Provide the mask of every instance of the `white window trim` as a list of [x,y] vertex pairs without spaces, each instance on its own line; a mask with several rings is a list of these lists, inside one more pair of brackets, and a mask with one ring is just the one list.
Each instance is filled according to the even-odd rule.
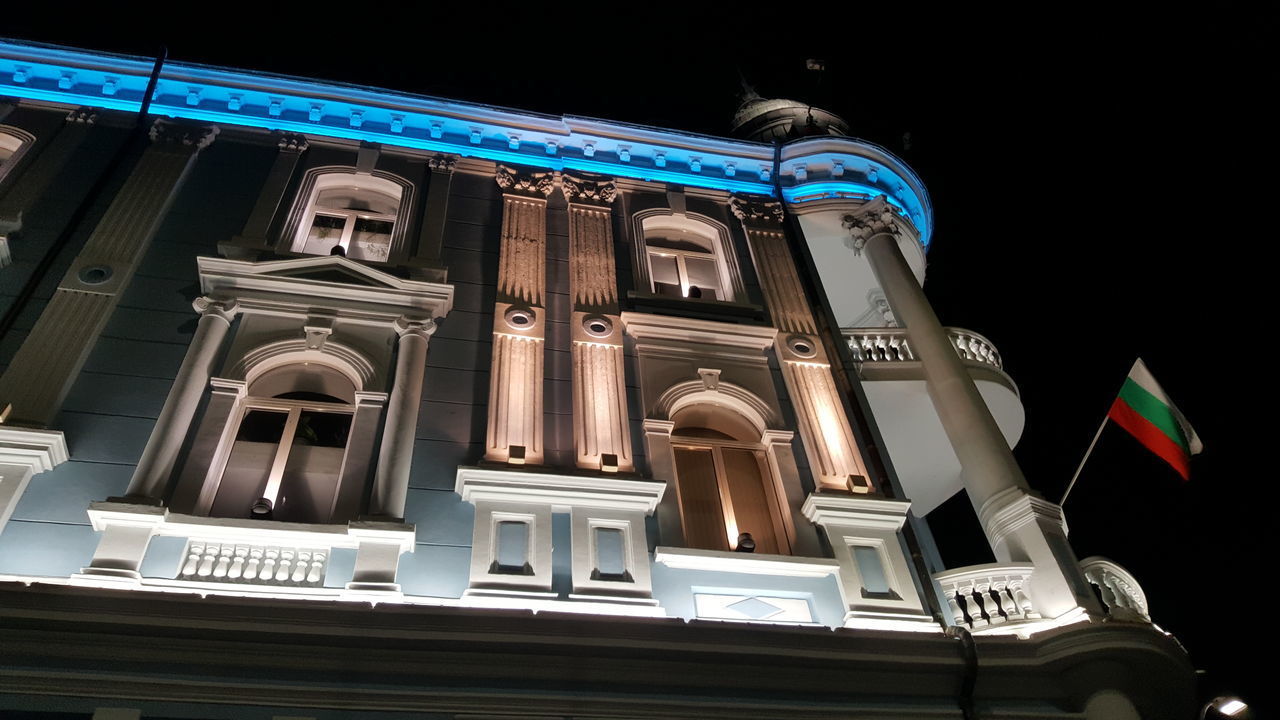
[[[712,249],[706,254],[662,248],[654,248],[658,253],[671,254],[686,253],[690,255],[712,258],[716,264],[721,284],[721,297],[705,302],[746,302],[746,294],[737,257],[728,227],[708,217],[695,213],[677,213],[665,208],[640,211],[633,215],[633,235],[636,253],[637,289],[644,293],[655,293],[650,262],[650,251],[646,238],[646,223],[650,224],[648,231],[653,232],[665,229],[680,230],[697,235],[710,243]],[[687,274],[682,274],[682,293],[688,293]]]
[[19,165],[26,152],[34,145],[36,138],[31,133],[13,126],[0,125],[0,150],[9,152],[9,156],[0,166],[0,183],[2,183],[12,170]]
[[[393,222],[386,263],[393,263],[402,254],[409,225],[409,212],[413,206],[413,184],[401,178],[384,172],[360,173],[351,167],[329,166],[310,169],[304,177],[284,232],[290,252],[315,255],[304,251],[312,219],[317,214],[347,217],[339,243],[348,253],[356,219],[362,218],[389,221]],[[318,213],[315,204],[321,191],[337,187],[354,187],[382,194],[399,196],[398,212],[393,216],[377,213],[345,212],[326,209]]]

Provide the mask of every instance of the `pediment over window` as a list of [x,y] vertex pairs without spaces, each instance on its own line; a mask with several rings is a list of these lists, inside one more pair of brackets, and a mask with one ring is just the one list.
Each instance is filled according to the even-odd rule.
[[442,317],[451,309],[453,288],[447,284],[403,279],[341,256],[317,256],[256,262],[206,257],[198,258],[202,294],[237,301],[244,312],[255,309],[330,308],[342,315],[345,311],[398,317],[404,315],[426,319]]

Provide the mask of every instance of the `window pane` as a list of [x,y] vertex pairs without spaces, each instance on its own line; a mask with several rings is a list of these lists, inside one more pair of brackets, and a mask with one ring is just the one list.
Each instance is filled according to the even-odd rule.
[[753,452],[745,449],[723,448],[722,456],[738,533],[750,533],[756,544],[755,552],[773,554],[780,553],[770,509],[766,496],[759,464]]
[[865,546],[853,546],[852,549],[858,572],[861,577],[864,592],[870,594],[884,594],[890,592],[890,589],[879,554],[876,548]]
[[529,526],[526,522],[502,521],[497,524],[496,532],[495,571],[519,574],[525,574],[531,571],[528,561],[528,544]]
[[354,259],[385,261],[388,257],[393,225],[390,221],[357,217],[348,256]]
[[281,481],[279,495],[273,514],[273,519],[286,521],[321,523],[328,522],[332,509],[333,498],[338,486],[352,419],[350,414],[303,410],[300,415]]
[[723,512],[711,449],[695,448],[674,448],[677,470],[679,497],[686,543],[690,547],[718,550],[729,550]]
[[688,281],[691,288],[690,297],[695,295],[692,291],[692,286],[701,289],[701,299],[720,299],[721,295],[718,271],[715,261],[710,258],[691,257],[687,256],[685,260],[685,266],[688,273]]
[[650,270],[655,294],[662,296],[677,297],[683,297],[679,276],[677,259],[672,256],[665,256],[650,252]]
[[320,214],[316,214],[313,218],[304,249],[304,252],[312,254],[329,254],[333,247],[339,244],[343,234],[346,218]]
[[287,418],[287,412],[254,409],[248,412],[242,420],[230,453],[225,470],[210,510],[210,516],[248,518],[251,514],[251,507],[263,494]]
[[626,563],[624,538],[622,530],[615,528],[598,528],[594,529],[596,552],[596,572],[600,579],[624,579],[626,572]]

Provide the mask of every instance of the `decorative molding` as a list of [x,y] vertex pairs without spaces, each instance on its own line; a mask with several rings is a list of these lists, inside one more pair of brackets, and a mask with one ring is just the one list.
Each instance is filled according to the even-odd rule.
[[97,109],[90,107],[81,107],[69,112],[65,118],[66,122],[73,124],[94,125],[97,120]]
[[835,493],[812,493],[806,499],[802,509],[805,518],[819,525],[855,524],[864,527],[872,527],[888,531],[898,531],[905,523],[911,504],[908,500],[869,497]]
[[758,224],[769,225],[780,224],[784,217],[782,204],[767,197],[755,196],[747,196],[735,194],[730,199],[730,208],[735,216],[745,224]]
[[788,577],[824,577],[839,574],[838,560],[823,558],[804,558],[792,556],[753,554],[730,551],[667,547],[660,546],[654,550],[654,561],[674,569],[752,574]]
[[855,255],[859,255],[868,240],[875,235],[887,234],[897,238],[902,234],[897,211],[883,196],[878,196],[842,218],[842,226],[849,231],[850,235],[845,241],[846,246],[853,250]]
[[532,196],[548,197],[554,188],[555,181],[553,173],[547,172],[523,171],[503,165],[499,165],[496,170],[495,179],[500,188],[505,192],[526,194]]
[[613,202],[617,193],[617,187],[612,178],[573,175],[565,172],[561,177],[561,187],[567,201],[571,203],[591,203],[608,205]]
[[593,508],[652,513],[666,490],[667,483],[640,479],[624,479],[596,476],[583,476],[462,466],[457,469],[455,490],[465,502],[475,503],[484,501],[550,505],[557,512],[573,508]]
[[219,133],[219,128],[215,126],[204,126],[179,123],[163,119],[157,119],[152,125],[148,135],[154,144],[169,145],[194,148],[197,152],[209,146]]
[[[32,473],[36,474],[50,470],[70,459],[64,434],[60,431],[0,426],[0,465],[16,465],[28,467]],[[0,477],[0,482],[4,481],[4,477]]]
[[394,324],[394,329],[400,337],[407,335],[415,335],[427,340],[437,331],[439,326],[433,321],[401,317],[396,320]]
[[311,347],[311,337],[284,339],[263,344],[244,353],[241,359],[233,367],[230,374],[232,380],[244,379],[249,382],[258,375],[271,369],[296,362],[316,362],[331,367],[351,379],[357,390],[366,389],[378,373],[373,363],[362,353],[338,341],[327,339],[316,347]]
[[238,312],[238,303],[234,300],[223,300],[212,298],[208,296],[199,296],[192,303],[194,309],[203,316],[211,316],[216,317],[230,324]]
[[279,134],[277,145],[279,150],[283,152],[300,153],[304,152],[310,147],[307,138],[302,134],[284,132]]
[[444,173],[451,174],[455,171],[458,160],[457,156],[438,154],[427,160],[427,164],[430,170]]
[[717,378],[714,388],[707,388],[706,377],[677,383],[669,387],[658,398],[650,412],[658,419],[670,420],[675,414],[686,407],[703,403],[724,406],[745,417],[763,434],[769,430],[781,428],[781,419],[768,403],[753,393],[740,386]]

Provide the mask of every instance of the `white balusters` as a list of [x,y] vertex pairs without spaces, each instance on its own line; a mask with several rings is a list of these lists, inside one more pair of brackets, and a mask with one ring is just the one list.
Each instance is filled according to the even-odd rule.
[[1122,567],[1104,558],[1098,557],[1091,557],[1081,561],[1081,566],[1087,580],[1097,588],[1109,614],[1115,619],[1142,621],[1150,622],[1150,618],[1145,594],[1136,580]]
[[[859,363],[876,362],[909,362],[917,360],[908,342],[906,330],[902,328],[874,328],[870,329],[844,329],[844,334],[854,360]],[[964,329],[946,328],[947,332],[958,355],[965,360],[985,364],[1002,370],[1002,361],[993,344],[981,335]]]
[[228,582],[259,585],[317,587],[323,584],[328,554],[327,550],[308,549],[228,543],[214,543],[202,541],[190,541],[178,574],[179,579]]
[[1039,619],[1040,615],[1034,609],[1024,589],[1031,576],[1031,566],[992,564],[945,571],[934,576],[944,593],[957,624],[977,630],[1003,624]]

